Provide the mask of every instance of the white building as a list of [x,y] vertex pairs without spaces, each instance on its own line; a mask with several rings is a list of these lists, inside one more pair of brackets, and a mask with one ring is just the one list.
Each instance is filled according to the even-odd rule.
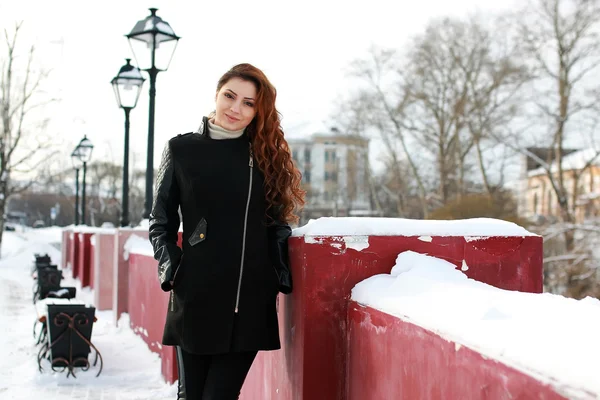
[[303,176],[302,181],[304,187],[307,191],[307,203],[304,210],[308,218],[316,218],[322,216],[347,216],[370,215],[371,211],[368,175],[369,171],[368,154],[369,139],[358,136],[341,135],[335,128],[327,133],[318,133],[313,135],[308,139],[289,139],[288,143],[292,151],[293,158]]

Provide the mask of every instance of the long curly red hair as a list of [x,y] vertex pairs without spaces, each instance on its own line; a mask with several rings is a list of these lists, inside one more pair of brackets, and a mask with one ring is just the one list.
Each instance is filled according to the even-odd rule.
[[[299,219],[296,214],[305,204],[305,191],[300,188],[301,178],[301,173],[294,165],[289,147],[282,130],[280,114],[275,108],[276,96],[276,89],[261,70],[248,63],[242,63],[234,66],[219,79],[217,86],[217,94],[231,78],[237,78],[254,83],[257,90],[257,97],[255,101],[256,116],[246,129],[251,141],[256,161],[265,179],[264,185],[267,202],[267,216],[278,214],[281,221],[295,224]],[[271,208],[277,212],[270,212]]]

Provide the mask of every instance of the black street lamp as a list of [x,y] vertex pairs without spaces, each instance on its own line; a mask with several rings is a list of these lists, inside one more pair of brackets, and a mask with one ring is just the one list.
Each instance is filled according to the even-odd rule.
[[93,148],[94,147],[91,141],[84,135],[84,138],[80,142],[77,147],[75,152],[83,166],[82,193],[81,221],[84,226],[85,224],[85,216],[86,179],[86,173],[87,163],[90,161]]
[[83,165],[80,159],[79,150],[79,145],[72,151],[71,158],[72,164],[76,174],[75,187],[75,219],[74,221],[75,225],[79,225],[79,171]]
[[169,24],[156,15],[157,8],[150,8],[151,15],[142,20],[138,21],[130,33],[126,35],[139,68],[149,73],[150,81],[150,90],[148,136],[145,202],[143,218],[149,218],[152,205],[153,191],[154,131],[155,98],[156,94],[155,84],[158,72],[167,70],[172,58],[179,39]]
[[129,225],[128,211],[129,189],[129,179],[128,175],[129,169],[129,133],[130,123],[129,119],[130,111],[136,106],[141,90],[143,84],[145,80],[142,76],[140,70],[136,67],[130,64],[131,59],[126,59],[126,65],[122,66],[116,77],[112,79],[111,83],[115,92],[118,106],[124,110],[125,114],[125,129],[124,148],[122,201],[121,226],[125,227]]

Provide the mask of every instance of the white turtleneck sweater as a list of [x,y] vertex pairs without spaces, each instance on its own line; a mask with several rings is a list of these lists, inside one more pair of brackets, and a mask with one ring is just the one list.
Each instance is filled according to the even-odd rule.
[[228,139],[235,139],[240,137],[244,133],[244,129],[237,131],[230,131],[223,128],[213,123],[211,119],[208,122],[208,131],[211,139],[219,140]]

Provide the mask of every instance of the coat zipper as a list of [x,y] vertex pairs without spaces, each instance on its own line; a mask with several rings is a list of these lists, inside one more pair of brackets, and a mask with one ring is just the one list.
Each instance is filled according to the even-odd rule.
[[249,208],[252,190],[253,170],[253,155],[252,146],[250,143],[249,158],[249,185],[247,201],[245,213],[244,226],[243,234],[242,249],[239,278],[237,292],[236,300],[236,304],[234,312],[238,314],[239,308],[239,304],[240,294],[243,272],[246,241],[247,225]]
[[[172,288],[171,291],[171,299],[170,297],[171,303],[171,311],[174,311],[174,288]],[[181,268],[181,259],[178,267],[173,277],[173,282],[174,284],[175,280],[180,268]]]

